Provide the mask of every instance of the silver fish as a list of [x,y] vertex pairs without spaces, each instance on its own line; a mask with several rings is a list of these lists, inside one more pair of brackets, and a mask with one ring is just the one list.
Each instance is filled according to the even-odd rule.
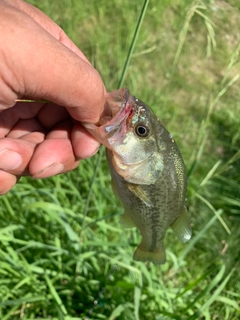
[[191,228],[184,203],[186,194],[187,180],[183,159],[173,137],[165,128],[147,104],[130,95],[128,89],[121,89],[115,92],[109,93],[107,98],[108,106],[112,111],[112,117],[102,119],[100,125],[85,124],[86,129],[98,140],[107,147],[107,159],[111,174],[114,193],[119,197],[125,211],[119,220],[124,227],[138,227],[142,236],[142,240],[135,251],[133,259],[137,261],[150,261],[156,264],[163,264],[166,260],[165,250],[163,242],[166,231],[170,226],[182,242],[188,241],[191,237]]

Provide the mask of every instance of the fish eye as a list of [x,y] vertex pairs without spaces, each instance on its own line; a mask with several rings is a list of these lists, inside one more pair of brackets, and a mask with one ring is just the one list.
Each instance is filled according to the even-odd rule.
[[135,129],[135,133],[140,137],[147,137],[149,133],[149,129],[148,126],[147,126],[143,124],[139,124],[137,125],[136,125]]

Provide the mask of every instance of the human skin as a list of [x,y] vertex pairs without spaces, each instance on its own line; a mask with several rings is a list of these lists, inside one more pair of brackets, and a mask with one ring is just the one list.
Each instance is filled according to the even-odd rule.
[[[35,178],[42,178],[69,171],[77,167],[80,160],[91,156],[97,151],[100,145],[95,139],[86,132],[81,123],[97,123],[104,110],[105,100],[105,88],[100,76],[84,55],[65,34],[62,29],[41,11],[22,0],[0,0],[0,138],[0,194],[4,194],[12,188],[21,176],[29,175]],[[33,99],[44,99],[52,103],[44,103],[36,102],[32,103],[16,102],[16,99],[22,99],[26,97]]]

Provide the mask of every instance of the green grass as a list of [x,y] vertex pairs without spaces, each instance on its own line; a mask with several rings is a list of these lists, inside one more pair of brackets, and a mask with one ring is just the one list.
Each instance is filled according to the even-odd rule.
[[[193,227],[193,239],[186,244],[181,244],[170,230],[166,235],[167,261],[163,266],[133,262],[132,257],[135,246],[141,241],[137,230],[123,231],[118,222],[122,209],[111,190],[110,179],[103,150],[91,159],[84,160],[74,172],[43,180],[22,179],[14,189],[0,199],[0,319],[53,319],[76,320],[84,319],[185,320],[202,319],[236,320],[240,318],[240,275],[239,268],[240,248],[239,244],[240,234],[240,156],[239,152],[240,134],[239,45],[240,13],[239,1],[150,0],[127,67],[123,85],[129,87],[130,91],[152,107],[177,140],[187,167],[189,178],[187,204]],[[109,91],[117,89],[132,41],[143,4],[139,1],[82,1],[81,0],[30,1],[40,8],[59,24],[99,70]]]

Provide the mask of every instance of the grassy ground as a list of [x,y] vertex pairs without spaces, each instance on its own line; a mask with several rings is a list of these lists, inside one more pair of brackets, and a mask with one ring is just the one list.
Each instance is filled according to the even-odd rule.
[[[193,227],[193,239],[187,244],[181,244],[170,230],[166,235],[167,263],[161,267],[132,261],[132,253],[140,238],[137,230],[123,231],[118,222],[122,209],[112,193],[109,175],[103,149],[91,159],[83,161],[76,171],[50,179],[35,181],[25,178],[8,194],[0,198],[0,319],[62,319],[67,320],[88,319],[147,319],[164,320],[173,319],[186,320],[203,319],[236,320],[240,318],[240,274],[239,269],[240,245],[240,182],[239,173],[240,165],[239,66],[239,52],[240,8],[239,1],[150,0],[124,82],[131,92],[152,107],[176,139],[184,157],[189,177],[187,204]],[[143,3],[139,1],[116,0],[112,1],[48,0],[36,1],[30,1],[39,7],[60,25],[99,70],[109,91],[117,89],[125,61]]]

